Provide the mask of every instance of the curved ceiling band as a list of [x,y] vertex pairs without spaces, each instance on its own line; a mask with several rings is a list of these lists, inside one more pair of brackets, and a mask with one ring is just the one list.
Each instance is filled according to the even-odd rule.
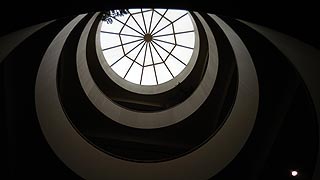
[[[320,67],[320,51],[310,46],[284,34],[279,33],[262,26],[241,20],[245,24],[254,29],[258,32],[264,36],[271,42],[288,58],[299,73],[306,84],[312,98],[315,109],[317,113],[318,124],[320,130],[320,96],[319,91],[320,93],[319,79],[314,77],[320,77],[320,73],[318,68]],[[320,157],[318,154],[318,158],[315,173],[313,179],[320,179]],[[290,46],[287,45],[290,44]],[[308,61],[308,63],[305,62]]]
[[[80,15],[68,24],[56,37],[48,48],[40,65],[36,81],[35,92],[35,98],[37,114],[41,128],[48,142],[54,151],[61,160],[74,171],[84,178],[89,179],[161,179],[208,179],[225,167],[238,153],[246,141],[252,129],[255,119],[258,107],[258,83],[256,73],[248,51],[240,39],[233,30],[217,17],[212,15],[212,18],[219,24],[226,34],[234,50],[239,71],[239,86],[234,106],[227,120],[224,125],[217,134],[201,147],[195,151],[185,156],[173,160],[156,163],[137,163],[118,159],[99,151],[82,138],[69,122],[68,118],[64,112],[59,100],[56,81],[58,60],[65,41],[72,30],[75,26],[85,15]],[[208,26],[201,16],[197,14],[205,28],[207,34],[209,38],[209,46],[214,46],[213,36]],[[127,173],[122,173],[124,169]]]
[[1,47],[0,56],[0,63],[7,57],[12,50],[13,50],[21,43],[30,36],[39,30],[51,23],[55,21],[56,20],[52,20],[50,21],[49,21],[34,25],[17,31],[9,34],[0,38],[0,49]]
[[[214,85],[218,69],[218,54],[216,44],[214,38],[210,39],[213,43],[210,47],[209,51],[211,52],[208,63],[207,69],[202,81],[196,89],[194,93],[184,101],[176,106],[159,112],[140,112],[127,109],[122,107],[115,103],[103,94],[99,88],[94,82],[88,68],[85,49],[87,40],[88,28],[87,30],[80,39],[77,52],[77,64],[78,74],[82,87],[89,99],[95,106],[98,110],[111,119],[121,124],[131,127],[145,129],[149,129],[165,127],[180,122],[197,110],[206,99],[210,93]],[[133,122],[132,119],[136,119]]]

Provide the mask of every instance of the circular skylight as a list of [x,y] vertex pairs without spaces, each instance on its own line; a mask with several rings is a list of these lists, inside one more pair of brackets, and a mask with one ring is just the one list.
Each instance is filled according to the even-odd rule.
[[154,9],[131,9],[127,10],[121,10],[110,11],[109,17],[102,22],[100,37],[101,46],[103,54],[108,64],[114,72],[124,79],[133,83],[143,85],[156,85],[164,83],[176,77],[188,64],[191,58],[195,44],[195,38],[194,27],[189,12],[184,10]]

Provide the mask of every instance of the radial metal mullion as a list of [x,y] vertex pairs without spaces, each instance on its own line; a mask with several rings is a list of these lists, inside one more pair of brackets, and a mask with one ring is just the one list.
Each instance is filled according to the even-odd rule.
[[182,34],[187,33],[194,32],[194,30],[189,30],[191,31],[185,31],[174,33],[159,35],[155,35],[152,37],[160,37],[174,35]]
[[122,46],[121,43],[120,45],[114,46],[107,48],[101,50],[103,51],[115,48]]
[[144,13],[143,13],[141,8],[141,13],[144,24],[145,29],[145,33],[147,33],[147,29],[145,20],[144,15]]
[[143,43],[143,41],[141,42],[129,51],[126,53],[120,58],[112,64],[109,66],[111,67],[123,58],[128,54],[131,52],[141,44]]
[[158,44],[159,43],[154,42],[156,45],[168,53],[169,53],[169,56],[173,50],[174,49],[176,45],[172,48],[171,52],[170,52]]
[[135,62],[131,60],[132,62],[124,77],[122,78],[125,79],[127,75],[134,63]]
[[170,23],[159,30],[152,34],[154,35],[166,28],[171,25],[174,26],[171,24],[174,24],[170,21],[169,20]]
[[177,45],[174,46],[170,52],[165,49],[161,46],[155,42],[154,41],[155,44],[164,50],[168,53],[170,54],[167,56],[171,56],[170,55],[186,66],[187,66],[185,63],[178,58],[172,54],[173,51],[176,46]]
[[156,52],[160,58],[163,63],[164,61],[160,54],[151,41],[151,44]]
[[177,44],[170,42],[157,39],[153,39],[156,41],[157,41],[169,44],[174,45],[185,48],[193,50],[194,48],[182,45],[175,43]]
[[122,34],[122,33],[119,35],[126,36],[127,36],[139,38],[143,38],[143,36],[134,35],[126,34]]
[[[126,45],[136,42],[143,40],[141,39],[132,41],[122,44],[115,46],[114,46],[107,48],[101,50],[103,51],[108,50],[114,48]],[[121,39],[121,38],[120,37],[120,39]]]
[[174,23],[189,13],[185,13],[185,14],[181,16],[175,20],[171,22],[170,20],[170,23],[159,30],[156,32],[152,34],[155,35],[156,34],[170,25],[174,26],[173,25],[173,23]]
[[[153,44],[152,42],[151,44],[157,53],[161,60],[164,65],[165,65],[172,77],[173,79],[174,77],[174,76],[168,67],[165,62],[165,60],[163,60],[160,54]],[[169,57],[169,56],[170,55],[166,56]]]
[[[115,18],[114,19],[128,27],[138,33],[142,35],[143,37],[144,35],[144,34],[136,30],[130,26],[125,23],[124,23],[119,20]],[[129,19],[129,18],[128,17],[128,19]],[[120,32],[121,32],[121,31],[120,30]]]
[[134,60],[135,62],[137,58],[141,52],[143,48],[146,44],[146,42],[144,42],[143,46],[141,48],[135,58]]
[[[144,34],[146,33],[137,21],[132,14],[132,17],[135,22],[139,27]],[[131,13],[130,12],[130,14],[131,14]],[[137,12],[137,14],[138,14],[138,13]]]
[[149,42],[149,48],[152,61],[154,72],[156,80],[157,85],[158,83],[157,74],[155,68],[155,64],[153,59],[153,55],[151,50],[151,46]]
[[162,16],[161,14],[161,17],[153,29],[150,33],[151,35],[155,29],[161,21],[167,12],[168,10],[168,8]]
[[148,33],[150,33],[151,29],[152,22],[153,18],[154,11],[153,9],[151,16],[149,28]]
[[[154,35],[161,31],[170,25],[174,23],[169,19],[167,17],[163,16],[163,18],[170,22],[170,23],[159,30],[156,32],[152,34]],[[160,13],[156,11],[159,15]]]
[[172,72],[171,72],[169,68],[166,64],[165,62],[163,63],[171,75],[173,79],[174,77],[174,76]]
[[144,58],[143,63],[142,71],[141,75],[140,84],[141,86],[143,74],[145,63],[146,56],[147,52],[147,46],[146,46]]
[[137,57],[138,57],[146,43],[143,41],[145,43],[143,45],[136,56],[134,60],[134,62],[141,66],[142,67],[144,66],[140,64],[141,63],[136,62]]
[[136,40],[128,42],[123,44],[123,46],[133,43],[140,41],[142,41],[142,39],[138,39],[140,40]]
[[186,65],[183,61],[176,57],[172,54],[169,54],[172,56],[185,66],[187,66],[187,63]]
[[104,33],[117,35],[128,36],[140,38],[143,38],[143,36],[134,35],[128,34],[118,33],[105,31],[101,31],[101,33]]
[[[137,58],[143,48],[145,44],[145,42],[143,45],[134,59],[133,61],[132,59],[128,57],[132,62],[124,77],[125,79],[127,75],[133,65]],[[135,47],[129,52],[127,53],[129,53],[140,45],[142,42],[140,44]]]
[[181,60],[175,56],[171,53],[169,54],[176,59],[181,63],[186,66],[188,65],[186,64]]

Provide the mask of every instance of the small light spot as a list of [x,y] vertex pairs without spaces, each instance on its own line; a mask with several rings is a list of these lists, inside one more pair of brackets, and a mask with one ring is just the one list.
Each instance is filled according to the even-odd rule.
[[294,177],[298,175],[298,172],[294,170],[292,172],[291,170],[291,175]]

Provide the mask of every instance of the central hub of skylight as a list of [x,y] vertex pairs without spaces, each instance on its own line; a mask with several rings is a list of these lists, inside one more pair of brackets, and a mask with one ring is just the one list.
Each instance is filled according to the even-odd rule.
[[143,85],[156,85],[164,83],[174,78],[182,72],[188,64],[193,53],[195,42],[195,32],[191,16],[188,11],[182,10],[158,9],[129,9],[127,10],[116,10],[106,13],[105,18],[102,23],[100,35],[100,41],[103,54],[108,64],[114,72],[122,78],[132,83]]
[[149,33],[148,33],[144,35],[144,41],[147,42],[151,42],[153,38],[153,36]]

